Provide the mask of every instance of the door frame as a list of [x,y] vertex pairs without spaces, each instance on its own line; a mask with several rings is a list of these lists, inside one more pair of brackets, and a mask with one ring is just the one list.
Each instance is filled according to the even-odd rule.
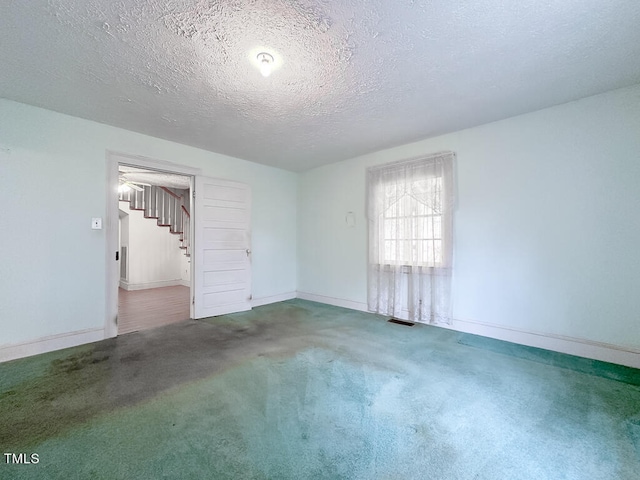
[[[106,274],[105,289],[105,311],[104,338],[117,337],[118,293],[118,284],[119,278],[118,263],[115,259],[115,254],[118,249],[118,168],[119,164],[190,176],[190,192],[194,192],[195,184],[195,176],[203,174],[201,169],[147,157],[106,150],[106,218],[104,223],[106,232],[105,249]],[[192,265],[190,283],[191,299],[193,296],[194,274],[193,263],[196,257],[192,257],[191,261]],[[190,211],[195,215],[194,208],[193,195],[190,194]],[[194,240],[194,220],[190,224],[190,238]],[[190,302],[190,316],[194,319],[193,302]]]

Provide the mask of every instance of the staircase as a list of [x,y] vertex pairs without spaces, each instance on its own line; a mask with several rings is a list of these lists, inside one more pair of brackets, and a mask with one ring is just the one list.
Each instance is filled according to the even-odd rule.
[[129,202],[129,209],[144,211],[144,218],[157,219],[158,226],[169,227],[170,233],[179,235],[180,244],[179,248],[183,250],[186,256],[190,258],[191,252],[190,225],[190,214],[185,205],[185,194],[181,195],[168,188],[160,186],[140,186],[138,190],[131,189],[119,192],[119,200]]

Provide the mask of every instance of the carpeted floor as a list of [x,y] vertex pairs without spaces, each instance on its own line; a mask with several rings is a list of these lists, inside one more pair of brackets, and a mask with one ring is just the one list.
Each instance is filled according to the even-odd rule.
[[0,364],[0,453],[37,454],[39,463],[13,464],[0,457],[0,478],[105,479],[200,478],[217,479],[580,479],[637,479],[640,475],[640,395],[639,371],[484,339],[424,325],[408,327],[388,323],[382,317],[299,300],[294,300],[204,321],[188,321],[85,346]]

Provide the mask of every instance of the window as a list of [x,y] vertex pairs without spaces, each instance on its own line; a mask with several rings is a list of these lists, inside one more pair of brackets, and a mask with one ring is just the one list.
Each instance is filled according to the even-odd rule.
[[450,323],[450,297],[453,242],[453,163],[455,156],[452,152],[445,152],[423,157],[370,168],[367,173],[367,214],[369,222],[369,236],[368,305],[370,311],[418,321],[437,323]]
[[452,169],[453,153],[448,153],[371,168],[368,172],[368,216],[371,223],[370,236],[370,254],[371,262],[383,265],[396,265],[430,267],[446,267],[451,265],[452,238],[451,231],[453,194]]
[[381,250],[379,257],[384,264],[414,265],[433,267],[443,265],[442,204],[442,176],[433,176],[412,180],[398,193],[398,185],[394,183],[382,183],[379,188],[385,191],[380,193],[385,197],[385,204],[381,213],[382,218],[379,235],[381,239],[380,246]]

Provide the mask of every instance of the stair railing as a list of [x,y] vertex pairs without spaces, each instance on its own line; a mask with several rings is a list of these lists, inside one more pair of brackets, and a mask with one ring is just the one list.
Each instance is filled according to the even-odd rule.
[[185,250],[185,256],[190,256],[191,250],[190,225],[190,216],[188,211],[184,205],[184,200],[182,196],[178,195],[166,187],[158,186],[145,186],[140,190],[135,190],[131,189],[127,191],[119,193],[119,200],[125,201],[129,202],[130,209],[144,211],[144,218],[149,218],[156,219],[159,226],[168,226],[171,233],[180,235],[180,248]]
[[181,207],[182,216],[181,235],[180,239],[181,241],[180,248],[184,248],[186,257],[190,257],[191,250],[191,246],[190,215],[183,204]]

